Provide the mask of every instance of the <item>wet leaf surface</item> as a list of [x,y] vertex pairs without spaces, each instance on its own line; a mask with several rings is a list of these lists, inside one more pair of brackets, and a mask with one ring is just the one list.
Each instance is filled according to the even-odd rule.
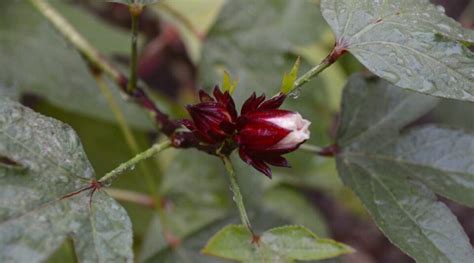
[[431,95],[461,100],[474,101],[474,54],[461,41],[474,43],[474,31],[465,28],[444,14],[444,7],[432,5],[428,0],[380,0],[376,1],[368,0],[323,0],[321,4],[322,14],[333,30],[339,43],[344,46],[363,64],[371,71],[381,77],[400,87],[414,90]]
[[344,95],[341,127],[338,134],[339,144],[344,148],[337,158],[337,168],[342,179],[359,197],[385,235],[405,252],[419,262],[468,262],[474,256],[474,252],[468,238],[456,218],[444,204],[436,200],[435,192],[464,204],[473,205],[474,167],[474,135],[458,130],[427,125],[406,130],[401,130],[436,106],[436,99],[407,91],[403,91],[385,81],[365,78],[360,75],[355,75],[350,79]]
[[25,166],[25,171],[19,172],[15,169],[0,166],[0,262],[42,262],[59,247],[67,237],[73,238],[76,256],[80,262],[104,262],[113,261],[132,262],[132,234],[131,223],[125,210],[111,198],[101,192],[95,193],[91,209],[89,206],[89,196],[85,193],[64,200],[60,198],[86,185],[94,178],[94,172],[84,152],[76,134],[69,126],[47,117],[42,116],[19,104],[3,98],[0,101],[0,152],[8,152],[10,157]]

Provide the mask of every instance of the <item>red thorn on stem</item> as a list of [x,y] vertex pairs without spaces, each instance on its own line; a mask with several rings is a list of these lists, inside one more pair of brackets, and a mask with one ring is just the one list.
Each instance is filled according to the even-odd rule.
[[167,242],[172,248],[176,248],[181,244],[181,240],[177,237],[168,231],[165,231],[164,235]]
[[338,40],[335,45],[333,49],[329,55],[327,56],[325,60],[330,64],[334,63],[337,59],[346,53],[347,51],[348,44],[343,40]]
[[322,149],[322,150],[318,152],[318,155],[328,157],[333,157],[337,155],[340,151],[341,150],[339,145],[338,144],[334,144],[332,145],[327,147]]
[[252,234],[252,238],[251,243],[255,245],[259,246],[261,242],[261,236],[256,234]]
[[99,190],[103,187],[102,183],[98,181],[95,179],[93,179],[88,186],[82,188],[78,190],[68,194],[60,198],[60,200],[63,200],[77,195],[83,192],[91,190],[90,191],[88,195],[89,195],[89,208],[93,207],[92,206],[92,199],[95,192]]

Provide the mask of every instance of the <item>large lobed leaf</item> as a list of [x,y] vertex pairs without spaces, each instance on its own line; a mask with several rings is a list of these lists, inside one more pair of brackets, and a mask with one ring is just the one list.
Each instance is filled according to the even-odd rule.
[[203,250],[203,253],[220,257],[226,259],[236,260],[240,262],[294,262],[294,260],[318,260],[336,257],[340,255],[352,252],[351,248],[345,245],[332,240],[319,238],[306,228],[299,226],[285,226],[271,229],[261,234],[258,241],[252,241],[252,235],[247,228],[241,225],[229,225],[224,228],[214,235]]
[[42,262],[68,238],[74,240],[75,252],[80,262],[133,262],[131,223],[126,212],[119,204],[102,192],[97,192],[94,196],[94,201],[90,210],[88,205],[89,197],[84,193],[61,201],[61,197],[89,183],[94,178],[94,172],[84,152],[76,134],[69,126],[47,117],[42,116],[14,102],[1,98],[0,103],[0,156],[5,156],[16,163],[21,169],[0,165],[0,262]]
[[431,95],[461,100],[474,101],[474,55],[462,42],[474,42],[474,31],[464,28],[452,19],[446,16],[442,7],[437,7],[425,0],[321,0],[322,14],[332,28],[339,43],[346,46],[349,51],[363,64],[370,70],[379,76],[386,79],[400,87],[414,90]]
[[419,262],[470,262],[474,256],[474,252],[468,238],[456,218],[444,204],[436,200],[434,192],[465,204],[474,205],[474,135],[461,131],[428,125],[399,132],[407,125],[413,122],[435,106],[436,99],[418,94],[400,90],[383,80],[367,79],[358,74],[350,79],[344,95],[342,117],[338,138],[342,151],[337,157],[337,167],[343,181],[357,194],[387,237],[404,251]]

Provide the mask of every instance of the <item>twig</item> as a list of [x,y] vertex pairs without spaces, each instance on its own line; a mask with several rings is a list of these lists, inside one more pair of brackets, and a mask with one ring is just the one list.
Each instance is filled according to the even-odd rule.
[[345,43],[343,42],[337,42],[331,52],[322,62],[311,69],[302,76],[295,81],[294,84],[294,88],[298,88],[302,86],[318,75],[327,68],[331,65],[338,59],[347,52],[347,47]]
[[160,152],[170,147],[172,143],[168,140],[164,141],[165,142],[155,144],[151,147],[145,151],[136,155],[136,156],[129,160],[123,163],[113,170],[102,177],[99,181],[102,185],[107,186],[111,185],[112,182],[120,175],[126,171],[133,168],[137,164],[141,161],[147,159]]
[[139,4],[133,4],[129,6],[131,18],[131,51],[130,74],[130,80],[127,87],[127,92],[133,94],[133,93],[137,86],[138,73],[137,72],[138,59],[137,42],[138,37],[139,19],[140,15],[142,12],[142,6]]
[[103,72],[112,78],[118,85],[123,93],[134,100],[139,105],[150,112],[164,133],[169,136],[175,131],[178,126],[168,118],[168,116],[158,109],[153,101],[143,89],[138,87],[136,89],[129,91],[127,87],[128,85],[128,79],[117,69],[108,62],[83,36],[59,13],[49,4],[44,0],[29,0],[32,4],[66,39],[68,41],[79,51],[89,64],[94,71]]
[[[133,155],[136,155],[140,153],[140,148],[132,131],[128,125],[126,120],[120,108],[112,94],[110,88],[105,81],[101,73],[92,72],[99,88],[106,99],[118,123],[120,128]],[[155,182],[152,174],[145,163],[140,163],[139,168],[144,177],[146,181],[146,185],[150,188],[150,193],[156,196],[156,191]]]

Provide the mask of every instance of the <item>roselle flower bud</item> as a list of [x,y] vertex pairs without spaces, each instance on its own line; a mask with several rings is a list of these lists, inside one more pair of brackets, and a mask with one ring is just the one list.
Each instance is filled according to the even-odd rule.
[[189,105],[186,107],[193,121],[187,120],[182,121],[182,124],[192,131],[198,139],[206,143],[213,144],[221,142],[234,133],[235,129],[235,123],[237,119],[237,114],[234,101],[227,91],[223,93],[216,85],[213,92],[214,98],[201,89],[199,93],[200,99],[200,103]]
[[267,164],[283,167],[289,167],[287,160],[280,155],[294,151],[309,138],[310,134],[308,129],[310,122],[302,118],[299,113],[278,109],[281,105],[286,97],[283,95],[278,96],[264,102],[265,96],[256,97],[254,93],[244,104],[241,111],[241,115],[237,121],[237,133],[234,138],[239,148],[239,154],[242,160],[251,165],[259,171],[271,178],[271,170]]

